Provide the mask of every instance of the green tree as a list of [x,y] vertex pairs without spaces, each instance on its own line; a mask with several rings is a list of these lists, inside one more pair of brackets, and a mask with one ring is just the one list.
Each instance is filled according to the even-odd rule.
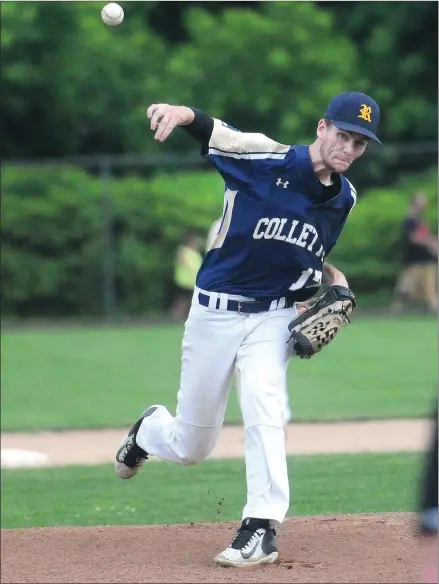
[[[257,2],[211,3],[194,8],[193,3],[121,2],[127,15],[121,27],[107,27],[101,22],[98,2],[1,2],[2,24],[2,114],[3,157],[61,156],[75,154],[186,149],[189,142],[184,132],[177,132],[171,140],[157,148],[147,131],[144,109],[150,103],[158,100],[196,105],[245,130],[262,131],[283,142],[309,140],[314,134],[316,118],[322,115],[329,99],[337,92],[353,88],[371,93],[380,104],[383,113],[382,136],[384,142],[406,140],[435,139],[437,134],[437,2],[375,2]],[[382,181],[387,175],[378,169],[376,175]]]
[[338,29],[342,29],[355,43],[359,54],[358,71],[363,80],[365,90],[371,93],[379,103],[383,112],[382,137],[383,141],[437,140],[438,114],[437,94],[438,74],[438,3],[426,1],[366,2],[320,2],[321,7],[335,16]]
[[29,3],[2,2],[2,117],[3,157],[51,156],[105,152],[142,151],[145,129],[144,105],[156,95],[160,87],[159,72],[166,55],[166,46],[145,24],[139,11],[148,12],[148,2],[130,9],[139,14],[118,27],[106,27],[100,19],[100,4],[93,2],[45,2]]
[[358,77],[357,57],[355,47],[343,34],[335,33],[331,15],[308,2],[266,2],[261,10],[227,8],[218,17],[199,7],[188,10],[186,21],[191,41],[177,47],[167,64],[164,96],[173,102],[197,105],[213,115],[221,117],[243,129],[261,131],[281,141],[300,140],[314,135],[316,119],[323,114],[330,98],[335,94],[351,87]]

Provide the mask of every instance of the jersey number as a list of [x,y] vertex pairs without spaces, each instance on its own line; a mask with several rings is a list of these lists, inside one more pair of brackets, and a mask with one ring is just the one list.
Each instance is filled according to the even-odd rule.
[[312,276],[312,280],[317,283],[321,285],[322,277],[322,272],[318,270],[315,270],[311,268],[307,268],[309,269],[303,271],[299,278],[291,285],[289,289],[293,291],[303,288],[306,283]]

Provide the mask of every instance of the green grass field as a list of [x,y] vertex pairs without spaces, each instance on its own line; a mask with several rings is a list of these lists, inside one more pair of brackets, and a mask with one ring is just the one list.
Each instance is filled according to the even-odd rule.
[[[116,478],[112,466],[79,467],[2,471],[2,528],[61,525],[168,524],[189,522],[238,521],[245,501],[245,469],[243,460],[209,460],[197,466],[189,467],[152,462],[133,481],[122,481]],[[290,516],[341,513],[415,511],[417,503],[417,482],[421,457],[417,454],[363,454],[296,457],[289,460],[291,495]]]
[[[174,411],[180,372],[180,354],[182,326],[170,326],[121,328],[36,330],[2,332],[1,355],[2,363],[1,378],[3,399],[2,410],[2,430],[25,430],[97,427],[117,427],[129,425],[145,406],[160,402]],[[359,316],[327,349],[310,361],[291,360],[288,373],[288,383],[295,420],[321,420],[425,416],[429,414],[437,383],[437,324],[435,319],[415,317],[400,318]],[[226,417],[231,422],[241,421],[236,397],[233,391]]]
[[[2,331],[2,430],[28,430],[127,426],[146,405],[164,402],[173,412],[180,371],[181,325],[159,326]],[[163,463],[152,463],[133,481],[117,481],[111,465],[2,471],[2,528],[60,525],[168,524],[186,522],[239,520],[245,497],[245,469],[243,460],[207,460],[203,464],[189,468]],[[296,420],[323,420],[371,418],[414,417],[429,415],[437,384],[437,335],[435,319],[410,317],[398,319],[361,316],[324,352],[310,361],[292,360],[289,369],[289,391]],[[416,511],[420,453],[309,456],[290,458],[291,515],[399,511]],[[236,397],[233,392],[228,409],[228,421],[240,421]]]

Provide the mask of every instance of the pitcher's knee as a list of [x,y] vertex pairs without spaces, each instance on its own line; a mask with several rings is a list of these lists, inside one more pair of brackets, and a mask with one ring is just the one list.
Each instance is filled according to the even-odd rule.
[[262,396],[262,392],[252,396],[253,399],[244,401],[242,400],[241,405],[244,424],[245,428],[258,425],[273,426],[283,428],[284,424],[284,415],[285,405],[281,397],[280,391],[271,391]]
[[187,466],[195,465],[207,458],[213,450],[214,445],[212,446],[204,444],[187,444],[182,453],[183,454],[182,459],[184,465]]
[[200,462],[209,456],[216,444],[219,435],[220,427],[208,428],[190,426],[186,425],[184,429],[180,426],[178,440],[181,460],[184,465],[194,465]]
[[189,458],[187,457],[183,459],[183,465],[186,466],[192,466],[197,464],[201,462],[206,457],[200,458],[202,457],[191,457]]

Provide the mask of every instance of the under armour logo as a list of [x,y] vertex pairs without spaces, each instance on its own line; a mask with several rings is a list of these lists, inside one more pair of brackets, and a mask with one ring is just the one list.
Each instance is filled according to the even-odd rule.
[[283,188],[287,188],[289,184],[289,181],[282,181],[282,179],[280,178],[278,178],[276,184],[276,186],[282,186]]
[[359,111],[359,115],[357,117],[365,120],[370,123],[371,121],[372,108],[371,107],[364,104],[363,103]]

